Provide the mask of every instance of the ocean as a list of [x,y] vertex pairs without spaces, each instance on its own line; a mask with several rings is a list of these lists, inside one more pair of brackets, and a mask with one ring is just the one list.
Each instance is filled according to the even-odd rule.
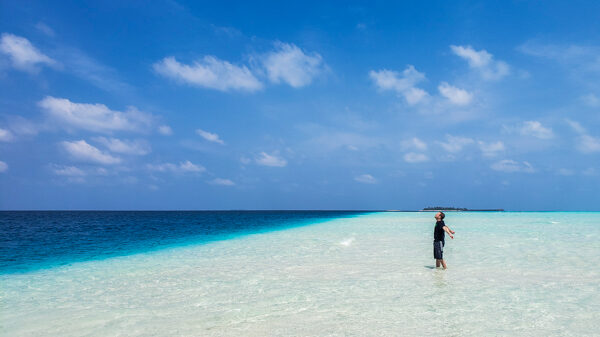
[[446,224],[457,232],[454,241],[447,237],[444,253],[448,270],[435,269],[432,250],[433,212],[329,212],[319,211],[241,212],[0,212],[0,336],[418,336],[600,336],[600,270],[595,261],[600,248],[600,212],[447,212]]

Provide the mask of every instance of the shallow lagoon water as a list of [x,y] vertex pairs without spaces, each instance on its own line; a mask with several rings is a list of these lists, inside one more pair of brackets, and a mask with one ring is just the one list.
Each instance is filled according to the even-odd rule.
[[432,237],[434,221],[432,213],[399,213],[389,212],[320,221],[311,225],[249,235],[220,241],[182,246],[136,254],[0,276],[2,309],[1,332],[2,336],[398,336],[481,336],[506,335],[529,336],[596,336],[600,334],[600,269],[595,261],[600,250],[600,213],[447,213],[446,223],[457,232],[455,240],[446,239],[445,255],[449,270],[433,270]]

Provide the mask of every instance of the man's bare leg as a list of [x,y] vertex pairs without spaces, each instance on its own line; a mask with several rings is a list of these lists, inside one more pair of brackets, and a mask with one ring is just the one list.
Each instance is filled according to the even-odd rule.
[[443,267],[443,269],[447,269],[447,267],[446,263],[442,258],[441,263]]
[[436,268],[439,268],[441,264],[440,260],[441,261],[442,260],[436,259]]

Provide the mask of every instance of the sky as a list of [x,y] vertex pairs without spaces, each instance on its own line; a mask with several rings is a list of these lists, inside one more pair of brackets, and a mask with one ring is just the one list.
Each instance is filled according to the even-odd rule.
[[429,206],[531,210],[597,211],[600,204],[600,63],[600,2],[591,1],[541,1],[316,2],[82,1],[0,1],[0,209],[202,210],[217,209],[389,209],[414,210]]

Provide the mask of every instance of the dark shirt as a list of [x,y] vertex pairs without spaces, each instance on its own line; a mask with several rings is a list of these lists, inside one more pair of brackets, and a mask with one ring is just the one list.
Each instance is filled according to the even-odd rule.
[[445,225],[444,221],[437,221],[435,226],[434,233],[434,241],[444,241],[445,239],[445,232],[443,229],[443,228]]

